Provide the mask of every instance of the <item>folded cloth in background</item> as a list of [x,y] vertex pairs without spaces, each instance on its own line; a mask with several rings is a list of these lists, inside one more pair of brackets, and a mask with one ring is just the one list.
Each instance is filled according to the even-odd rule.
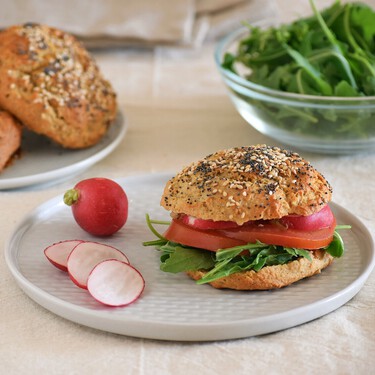
[[5,2],[0,13],[0,28],[5,28],[15,24],[28,22],[43,23],[72,33],[82,39],[88,47],[100,47],[131,44],[166,44],[200,45],[206,40],[216,38],[233,29],[239,27],[242,21],[257,21],[275,17],[277,13],[275,2],[271,0],[156,0],[47,0],[15,0]]

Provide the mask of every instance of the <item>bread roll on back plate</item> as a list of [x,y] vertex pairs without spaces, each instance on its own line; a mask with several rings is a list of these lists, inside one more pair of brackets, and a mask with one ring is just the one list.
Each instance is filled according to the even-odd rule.
[[29,23],[23,25],[13,26],[0,32],[0,107],[8,111],[16,117],[27,127],[36,133],[43,134],[64,147],[75,149],[88,147],[97,143],[106,132],[109,126],[116,116],[116,96],[109,82],[104,79],[95,62],[81,43],[68,33],[43,25]]
[[12,158],[13,156],[20,147],[21,143],[21,126],[19,122],[12,116],[8,113],[4,111],[0,110],[0,172],[5,168]]

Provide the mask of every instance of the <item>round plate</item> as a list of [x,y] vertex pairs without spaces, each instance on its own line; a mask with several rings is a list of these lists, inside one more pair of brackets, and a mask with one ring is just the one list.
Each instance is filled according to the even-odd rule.
[[101,160],[109,154],[116,148],[123,138],[126,132],[127,128],[125,120],[120,112],[115,121],[110,127],[105,136],[95,145],[89,148],[76,150],[65,149],[52,142],[47,138],[28,131],[24,131],[22,142],[22,150],[21,157],[15,161],[0,174],[0,189],[10,189],[24,187],[54,181],[54,182],[81,172]]
[[[372,237],[364,225],[355,217],[337,204],[331,204],[339,224],[351,224],[352,230],[341,230],[346,246],[345,255],[319,274],[279,290],[247,292],[215,289],[208,285],[198,285],[184,274],[169,274],[159,270],[159,252],[150,247],[143,247],[141,242],[154,239],[145,222],[145,214],[149,213],[153,219],[168,220],[169,214],[159,206],[162,189],[170,176],[166,174],[136,176],[119,180],[129,197],[129,219],[122,230],[110,238],[100,239],[92,237],[80,229],[73,219],[70,208],[64,205],[60,196],[46,202],[27,215],[17,227],[6,245],[5,254],[7,265],[22,289],[35,301],[54,313],[77,323],[105,331],[137,337],[167,340],[200,341],[232,339],[268,333],[292,327],[322,316],[336,309],[348,301],[360,290],[375,264],[374,247]],[[43,249],[54,242],[68,239],[94,240],[108,243],[125,252],[131,263],[143,274],[146,284],[144,292],[136,302],[126,307],[114,308],[104,306],[94,300],[87,291],[76,287],[70,280],[67,274],[51,265],[44,255]]]

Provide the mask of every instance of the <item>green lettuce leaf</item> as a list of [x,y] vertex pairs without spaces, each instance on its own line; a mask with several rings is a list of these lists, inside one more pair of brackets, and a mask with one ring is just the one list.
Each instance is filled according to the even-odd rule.
[[335,230],[334,235],[332,242],[325,248],[325,251],[335,258],[337,258],[341,257],[344,253],[345,248],[343,240],[337,231],[336,232]]
[[204,269],[205,270],[214,267],[215,263],[213,256],[210,252],[192,248],[186,248],[179,245],[176,245],[173,252],[164,253],[161,258],[161,264],[160,269],[165,272],[176,273],[192,270]]

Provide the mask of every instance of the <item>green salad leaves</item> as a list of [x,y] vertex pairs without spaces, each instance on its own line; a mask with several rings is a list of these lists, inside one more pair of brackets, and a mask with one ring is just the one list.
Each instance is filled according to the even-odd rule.
[[[147,215],[146,220],[148,226],[158,239],[156,240],[144,242],[143,246],[153,246],[162,253],[160,260],[161,262],[160,269],[165,272],[176,273],[194,270],[204,270],[208,271],[203,278],[197,281],[198,284],[208,283],[225,276],[238,272],[251,270],[258,271],[267,266],[285,264],[298,258],[303,257],[311,261],[310,252],[303,249],[288,248],[280,246],[270,245],[259,242],[220,250],[213,252],[190,247],[171,242],[158,233],[154,226],[156,224],[169,224],[168,222],[153,220]],[[335,231],[333,241],[324,250],[334,257],[341,257],[344,252],[344,243],[339,233]],[[351,227],[349,226],[341,225],[336,227],[336,229],[346,229]]]
[[239,62],[252,69],[252,73],[246,78],[254,82],[277,90],[316,95],[358,96],[367,95],[375,95],[375,13],[373,9],[363,3],[349,3],[343,4],[339,1],[335,1],[332,6],[319,13],[312,0],[310,2],[315,15],[308,18],[301,19],[289,24],[263,29],[249,25],[249,35],[239,43],[237,55],[227,54],[224,59],[223,66],[234,71],[234,63]]
[[[316,9],[314,2],[309,0],[314,14],[310,17],[297,20],[292,23],[265,29],[247,24],[250,33],[240,41],[236,53],[227,53],[223,56],[222,67],[237,74],[238,66],[249,68],[249,72],[244,78],[254,83],[278,91],[323,97],[364,98],[375,95],[375,12],[370,6],[360,3],[342,3],[338,0],[330,7],[320,12]],[[375,135],[374,114],[370,109],[358,109],[353,101],[346,102],[350,106],[340,109],[329,107],[335,104],[345,107],[345,103],[328,103],[327,108],[308,106],[280,106],[243,96],[243,100],[250,102],[269,115],[279,127],[305,134],[309,134],[331,139],[366,138],[370,135]]]

